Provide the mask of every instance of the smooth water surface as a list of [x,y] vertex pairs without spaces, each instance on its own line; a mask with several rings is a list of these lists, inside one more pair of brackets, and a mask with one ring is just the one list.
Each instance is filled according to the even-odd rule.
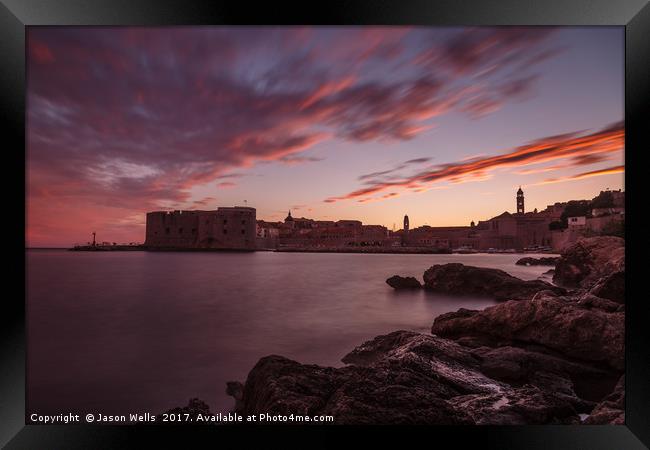
[[288,253],[100,252],[69,252],[62,250],[27,250],[28,374],[28,410],[42,414],[101,412],[106,414],[159,413],[173,407],[186,405],[189,398],[198,396],[209,404],[213,412],[226,412],[234,401],[224,393],[227,380],[243,380],[259,358],[274,353],[305,363],[341,366],[340,358],[366,340],[400,329],[429,332],[433,319],[440,314],[462,308],[481,309],[494,303],[490,300],[477,298],[453,298],[420,291],[395,292],[384,281],[394,274],[419,277],[433,264],[460,262],[469,265],[499,268],[525,280],[537,278],[550,267],[515,266],[515,261],[524,255],[506,254],[433,255]]

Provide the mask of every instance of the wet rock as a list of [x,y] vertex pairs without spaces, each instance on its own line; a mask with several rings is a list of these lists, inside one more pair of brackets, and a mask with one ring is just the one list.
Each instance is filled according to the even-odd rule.
[[589,308],[569,298],[541,296],[532,300],[523,302],[511,301],[499,304],[471,314],[466,311],[441,315],[435,319],[432,328],[432,334],[453,339],[470,336],[481,339],[489,346],[507,345],[511,343],[539,345],[570,358],[604,364],[615,370],[624,370],[624,312],[611,312],[598,308]]
[[589,292],[583,294],[578,297],[578,305],[591,309],[593,308],[608,312],[623,312],[625,309],[625,305],[606,299],[598,297]]
[[573,407],[557,396],[533,386],[528,386],[511,390],[504,395],[499,393],[487,394],[474,394],[455,397],[449,401],[454,407],[467,412],[477,425],[518,425],[541,424],[578,424],[579,420]]
[[559,285],[567,287],[578,287],[586,289],[592,288],[600,279],[625,270],[625,241],[619,237],[607,236],[594,237],[582,239],[565,250],[556,264],[553,281]]
[[602,278],[591,288],[590,293],[598,297],[608,299],[621,304],[625,303],[625,271],[619,271]]
[[534,295],[532,299],[551,298],[558,298],[558,294],[554,291],[550,290],[541,290],[543,291],[539,291]]
[[405,331],[399,331],[384,336],[380,336],[359,346],[342,359],[350,365],[340,368],[330,368],[302,364],[277,356],[263,357],[251,371],[244,386],[243,401],[237,412],[241,414],[258,414],[262,412],[284,414],[316,414],[333,415],[337,424],[393,424],[397,423],[446,424],[498,424],[575,423],[579,420],[574,406],[579,399],[555,394],[555,390],[546,392],[534,385],[514,386],[487,376],[482,370],[482,357],[452,341],[433,336]]
[[425,288],[431,291],[454,295],[466,295],[490,297],[499,300],[526,300],[532,298],[538,291],[547,290],[560,294],[566,293],[565,289],[561,288],[540,280],[533,280],[525,281],[512,276],[499,269],[466,266],[460,263],[449,263],[441,265],[435,265],[429,268],[424,274]]
[[589,425],[600,425],[604,424],[625,425],[625,383],[624,376],[622,376],[611,394],[606,397],[602,402],[597,405],[583,423]]
[[414,368],[409,370],[407,360],[401,364],[397,361],[388,362],[377,368],[350,366],[339,369],[300,364],[280,356],[270,356],[261,359],[251,371],[245,384],[243,406],[237,412],[244,414],[267,414],[334,415],[334,424],[398,424],[402,423],[473,424],[466,414],[449,406],[445,399],[459,393]]
[[610,392],[620,375],[619,371],[596,367],[591,364],[563,357],[557,354],[550,354],[546,349],[533,346],[521,347],[504,346],[495,348],[481,347],[471,350],[471,354],[481,359],[480,370],[486,375],[497,380],[509,383],[514,386],[534,385],[545,391],[551,391],[561,396],[570,403],[580,412],[589,412],[595,405],[594,401],[599,401]]
[[421,283],[417,279],[413,277],[403,277],[395,275],[386,280],[386,283],[391,287],[395,289],[418,289],[422,287]]
[[466,349],[452,341],[419,333],[407,331],[397,331],[384,335],[378,336],[358,346],[342,358],[342,362],[359,366],[370,366],[382,360],[389,358],[400,358],[406,350],[419,356],[434,357],[443,361],[478,367],[479,359]]
[[525,257],[518,260],[515,264],[517,265],[536,266],[541,265],[554,266],[560,258],[558,257],[542,257],[538,258],[530,257]]
[[488,376],[495,379],[506,381],[518,381],[522,379],[523,371],[520,362],[506,359],[488,359],[481,364],[481,371]]

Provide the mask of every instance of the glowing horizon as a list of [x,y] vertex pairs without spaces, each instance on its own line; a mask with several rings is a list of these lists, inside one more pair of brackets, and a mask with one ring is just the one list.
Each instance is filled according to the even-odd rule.
[[375,27],[253,27],[93,28],[41,27],[28,29],[27,158],[27,247],[58,247],[86,241],[94,230],[100,240],[115,242],[143,242],[146,211],[170,209],[215,209],[219,206],[245,205],[257,208],[257,219],[282,221],[287,212],[319,220],[354,219],[398,229],[405,214],[409,215],[411,227],[464,225],[515,210],[515,193],[520,184],[525,191],[527,212],[558,202],[592,198],[605,189],[624,189],[623,34],[622,27],[496,27],[474,28]]

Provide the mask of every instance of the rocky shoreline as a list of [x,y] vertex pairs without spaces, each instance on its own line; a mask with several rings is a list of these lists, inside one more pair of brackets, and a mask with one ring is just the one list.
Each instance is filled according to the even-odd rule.
[[451,264],[433,266],[424,273],[423,283],[414,278],[392,277],[386,281],[394,288],[425,289],[459,295],[489,295],[501,302],[481,311],[462,309],[435,317],[430,335],[401,330],[377,337],[360,345],[342,358],[345,366],[338,368],[302,364],[278,355],[262,357],[249,373],[245,383],[230,382],[226,392],[237,400],[233,411],[243,415],[266,413],[278,414],[333,415],[336,424],[620,424],[624,423],[624,333],[625,311],[624,288],[624,239],[598,236],[583,240],[566,250],[557,262],[552,284],[540,280],[523,281],[498,270]]

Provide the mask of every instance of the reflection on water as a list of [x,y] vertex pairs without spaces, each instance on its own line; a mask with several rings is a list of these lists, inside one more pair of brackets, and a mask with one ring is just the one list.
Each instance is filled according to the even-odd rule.
[[481,309],[493,303],[488,299],[447,297],[424,292],[394,292],[384,281],[393,274],[422,278],[422,272],[435,263],[460,262],[470,265],[499,268],[523,279],[535,279],[549,268],[516,266],[514,262],[523,255],[504,254],[434,255],[389,255],[282,253],[154,253],[142,252],[76,253],[59,250],[29,250],[27,256],[28,372],[28,411],[53,414],[65,412],[121,414],[144,412],[158,413],[175,406],[185,405],[190,397],[199,396],[216,412],[229,410],[233,401],[224,394],[226,380],[243,380],[260,357],[275,353],[306,363],[341,366],[340,358],[364,340],[399,329],[428,332],[435,316],[458,308]]

